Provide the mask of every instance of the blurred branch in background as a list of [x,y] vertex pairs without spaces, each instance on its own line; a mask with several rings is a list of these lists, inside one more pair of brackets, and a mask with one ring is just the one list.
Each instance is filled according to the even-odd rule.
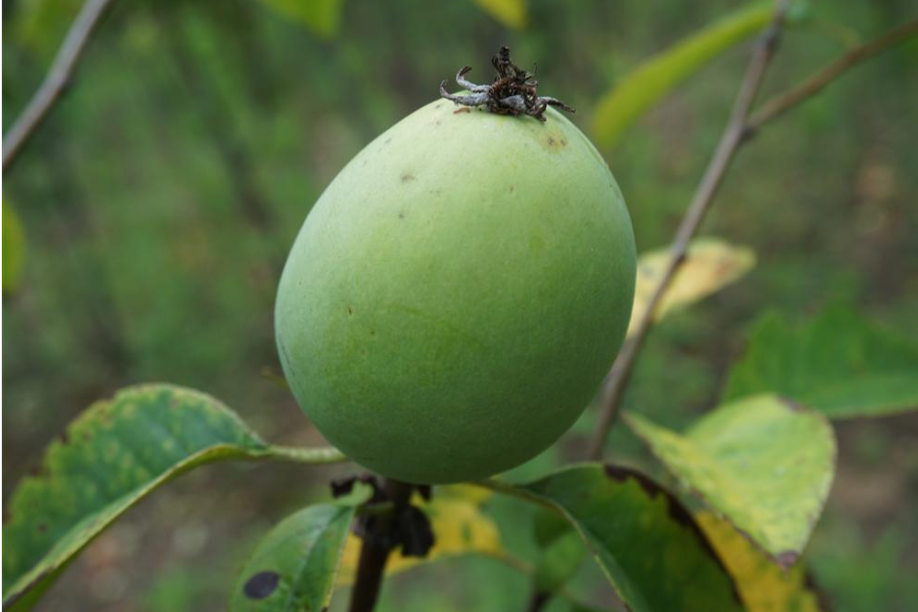
[[2,171],[5,172],[29,139],[44,120],[70,82],[76,67],[90,39],[113,0],[87,0],[70,29],[43,83],[4,137],[2,147]]
[[821,90],[854,66],[881,53],[887,49],[912,37],[918,35],[918,19],[915,19],[863,45],[852,50],[818,72],[798,86],[765,102],[749,119],[747,123],[750,130],[754,131]]
[[654,312],[685,258],[690,239],[694,236],[718,189],[738,149],[747,135],[746,122],[768,66],[774,54],[779,34],[790,2],[784,0],[776,7],[771,24],[760,38],[739,91],[730,119],[672,243],[670,261],[659,284],[635,329],[634,333],[624,346],[610,372],[602,392],[600,418],[588,449],[588,457],[593,460],[601,460],[606,439],[617,415],[623,395],[635,363],[652,324]]
[[609,373],[602,392],[600,418],[588,451],[588,458],[595,460],[601,459],[606,438],[616,418],[635,363],[654,319],[654,313],[685,259],[689,242],[698,229],[737,151],[764,124],[817,93],[856,64],[918,34],[918,20],[914,20],[879,37],[849,52],[797,87],[766,102],[758,112],[749,114],[768,64],[773,56],[778,34],[788,7],[789,2],[783,2],[776,10],[772,24],[762,37],[748,69],[730,120],[672,243],[670,262],[648,306],[635,325],[635,332],[626,343]]

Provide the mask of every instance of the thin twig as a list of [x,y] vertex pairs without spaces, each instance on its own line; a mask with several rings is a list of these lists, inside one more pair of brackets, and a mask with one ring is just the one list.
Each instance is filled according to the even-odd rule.
[[748,122],[750,131],[754,131],[805,100],[813,96],[854,66],[881,53],[889,48],[910,38],[918,35],[918,18],[904,25],[891,30],[867,43],[848,52],[812,76],[798,86],[763,103],[757,111],[753,113]]
[[87,0],[68,32],[62,45],[57,54],[45,79],[26,107],[3,138],[2,151],[2,169],[4,173],[25,144],[44,120],[71,80],[77,63],[84,51],[90,38],[107,10],[112,4],[114,0]]
[[667,289],[685,259],[689,243],[700,225],[737,151],[747,136],[746,121],[763,79],[765,71],[774,54],[779,34],[790,2],[783,0],[777,4],[772,22],[760,38],[743,80],[728,123],[712,158],[699,184],[670,248],[671,256],[662,278],[640,318],[633,334],[626,342],[607,377],[602,393],[600,418],[588,451],[588,459],[601,460],[606,438],[617,416],[623,395],[639,353],[645,341],[653,320],[654,313]]

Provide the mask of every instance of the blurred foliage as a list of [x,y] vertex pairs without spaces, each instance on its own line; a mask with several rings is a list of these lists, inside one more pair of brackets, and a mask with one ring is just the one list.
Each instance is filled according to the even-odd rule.
[[600,100],[593,121],[593,132],[597,141],[602,147],[611,148],[619,141],[623,132],[637,120],[647,109],[713,59],[740,41],[751,36],[768,25],[771,20],[773,9],[769,2],[744,7],[710,25],[670,48],[645,60],[622,80],[617,82]]
[[16,291],[20,284],[24,269],[26,245],[25,236],[21,221],[15,210],[4,202],[2,208],[2,291],[4,295],[10,295]]
[[[670,312],[675,311],[701,299],[736,281],[749,272],[755,264],[755,255],[750,249],[731,245],[721,240],[710,238],[703,238],[692,241],[688,248],[685,259],[679,268],[656,309],[654,316],[655,320],[660,320]],[[628,331],[629,335],[634,332],[638,321],[642,319],[662,279],[672,257],[668,248],[641,254],[638,262],[635,292],[635,302]]]
[[[319,442],[285,390],[260,376],[265,365],[277,369],[270,316],[279,266],[309,208],[332,177],[371,138],[436,95],[436,85],[466,63],[482,71],[498,46],[508,44],[524,67],[536,63],[543,89],[579,108],[574,118],[583,127],[605,94],[645,61],[737,10],[757,8],[723,1],[638,3],[536,1],[507,3],[502,22],[471,2],[440,3],[400,0],[380,4],[344,2],[337,35],[326,39],[285,14],[253,0],[208,3],[177,0],[160,3],[116,3],[63,100],[5,179],[4,197],[15,204],[28,240],[28,276],[4,307],[4,494],[39,458],[39,451],[82,407],[124,385],[143,380],[167,380],[200,388],[230,400],[255,428],[284,443]],[[745,351],[748,326],[766,308],[801,319],[821,311],[828,301],[846,302],[911,343],[918,342],[918,206],[918,159],[913,154],[918,118],[918,48],[913,41],[866,65],[760,134],[738,159],[703,230],[754,250],[759,263],[742,280],[698,306],[670,315],[652,335],[635,372],[625,405],[668,428],[680,429],[717,401],[731,363]],[[324,494],[328,471],[316,476],[293,467],[275,472],[217,468],[178,482],[162,501],[151,500],[132,512],[125,527],[99,538],[50,593],[44,610],[224,611],[227,591],[252,543],[269,522]],[[915,482],[918,465],[888,460],[889,450],[915,441],[915,419],[900,417],[877,423],[871,437],[882,458],[866,475],[857,453],[843,454],[833,498],[842,501],[809,553],[817,575],[842,612],[912,611],[918,603],[912,577],[918,567],[918,487],[902,486],[896,495],[859,495],[854,483]],[[743,43],[724,50],[650,109],[622,137],[608,160],[629,203],[641,252],[667,244],[726,118],[749,47]],[[525,609],[532,578],[496,559],[463,557],[423,566],[392,579],[383,594],[383,610]],[[766,84],[766,94],[793,84],[832,58],[854,37],[865,39],[914,15],[912,2],[855,3],[813,3],[809,27],[789,30]],[[4,3],[3,79],[4,129],[32,94],[80,4],[77,0],[21,0]],[[513,500],[487,500],[505,548],[518,557],[538,558],[529,508]],[[589,410],[566,439],[517,473],[532,476],[578,456],[596,413]],[[619,426],[608,443],[612,456],[662,473],[631,432]],[[596,605],[614,600],[594,562],[586,562],[569,585]],[[864,424],[841,423],[843,448]],[[854,501],[867,497],[880,510],[856,515]],[[546,610],[565,610],[565,601],[551,601]],[[344,592],[331,605],[343,610]]]
[[871,324],[847,307],[833,305],[807,324],[794,330],[780,314],[769,313],[762,316],[754,327],[746,353],[732,370],[725,394],[729,399],[772,390],[821,411],[831,418],[849,418],[890,414],[910,410],[918,405],[918,345],[895,334]]

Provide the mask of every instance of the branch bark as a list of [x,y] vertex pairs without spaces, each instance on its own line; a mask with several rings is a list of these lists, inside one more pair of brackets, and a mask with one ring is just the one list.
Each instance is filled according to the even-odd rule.
[[599,421],[588,449],[588,456],[592,461],[601,459],[606,438],[617,416],[623,396],[638,356],[652,324],[654,313],[666,291],[685,259],[689,242],[695,234],[708,210],[737,151],[749,134],[746,124],[749,113],[763,80],[765,71],[773,56],[790,1],[781,0],[776,7],[772,22],[760,38],[746,72],[727,125],[713,156],[697,188],[670,248],[670,260],[646,310],[639,321],[634,333],[626,342],[608,375],[602,391],[601,411]]
[[918,35],[918,19],[915,19],[878,37],[867,43],[848,52],[809,78],[798,86],[767,101],[750,117],[748,124],[750,131],[755,131],[770,121],[778,117],[805,100],[815,95],[850,69],[862,62],[872,58],[895,45]]
[[2,172],[5,173],[10,165],[50,112],[71,80],[78,62],[82,56],[92,35],[96,30],[103,16],[113,3],[113,0],[87,0],[69,30],[61,47],[58,52],[46,77],[21,114],[16,120],[3,139],[2,148]]
[[395,543],[391,533],[395,519],[400,511],[410,502],[413,486],[402,482],[386,478],[383,487],[393,506],[387,515],[378,517],[372,532],[363,535],[356,576],[349,607],[349,612],[372,612],[376,604],[382,583],[386,563]]

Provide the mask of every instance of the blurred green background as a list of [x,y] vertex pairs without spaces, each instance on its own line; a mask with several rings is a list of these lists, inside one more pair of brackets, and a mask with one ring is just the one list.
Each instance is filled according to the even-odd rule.
[[[469,63],[476,81],[489,78],[489,57],[504,43],[522,67],[537,63],[543,93],[559,97],[579,109],[573,120],[586,131],[598,99],[639,62],[741,5],[723,0],[634,2],[530,0],[522,29],[518,19],[467,1],[346,1],[337,17],[334,1],[227,0],[215,2],[116,2],[59,105],[4,179],[3,200],[21,219],[28,245],[21,287],[3,299],[3,496],[37,462],[44,445],[89,403],[135,381],[169,381],[202,389],[224,400],[269,439],[296,445],[322,442],[276,377],[272,322],[274,292],[285,254],[313,202],[346,161],[383,130],[436,96],[438,83]],[[749,277],[667,321],[652,333],[625,404],[675,428],[716,403],[730,365],[742,353],[747,332],[758,315],[771,308],[803,322],[829,303],[846,303],[913,342],[918,339],[918,47],[914,40],[855,70],[820,96],[768,127],[741,153],[702,231],[753,247],[760,261]],[[91,546],[46,598],[41,610],[218,611],[254,539],[290,510],[326,495],[326,480],[354,467],[216,466],[184,478],[144,504]],[[918,610],[918,420],[914,415],[837,424],[841,450],[837,481],[807,554],[818,580],[839,612]],[[606,156],[630,206],[640,252],[660,247],[669,241],[721,131],[748,56],[748,41],[720,57],[642,118]],[[851,46],[916,16],[912,0],[846,1],[809,5],[806,19],[788,31],[765,85],[766,95],[795,83]],[[524,610],[529,588],[522,577],[492,561],[465,559],[419,569],[391,581],[383,599],[387,610]],[[3,125],[6,130],[38,85],[81,3],[75,0],[20,0],[3,2]],[[494,509],[510,548],[527,550],[527,509],[508,500]],[[611,457],[661,473],[630,434],[617,428]],[[579,452],[591,414],[557,448],[523,469],[535,471]],[[585,593],[604,598],[594,568],[585,566],[576,581]]]

